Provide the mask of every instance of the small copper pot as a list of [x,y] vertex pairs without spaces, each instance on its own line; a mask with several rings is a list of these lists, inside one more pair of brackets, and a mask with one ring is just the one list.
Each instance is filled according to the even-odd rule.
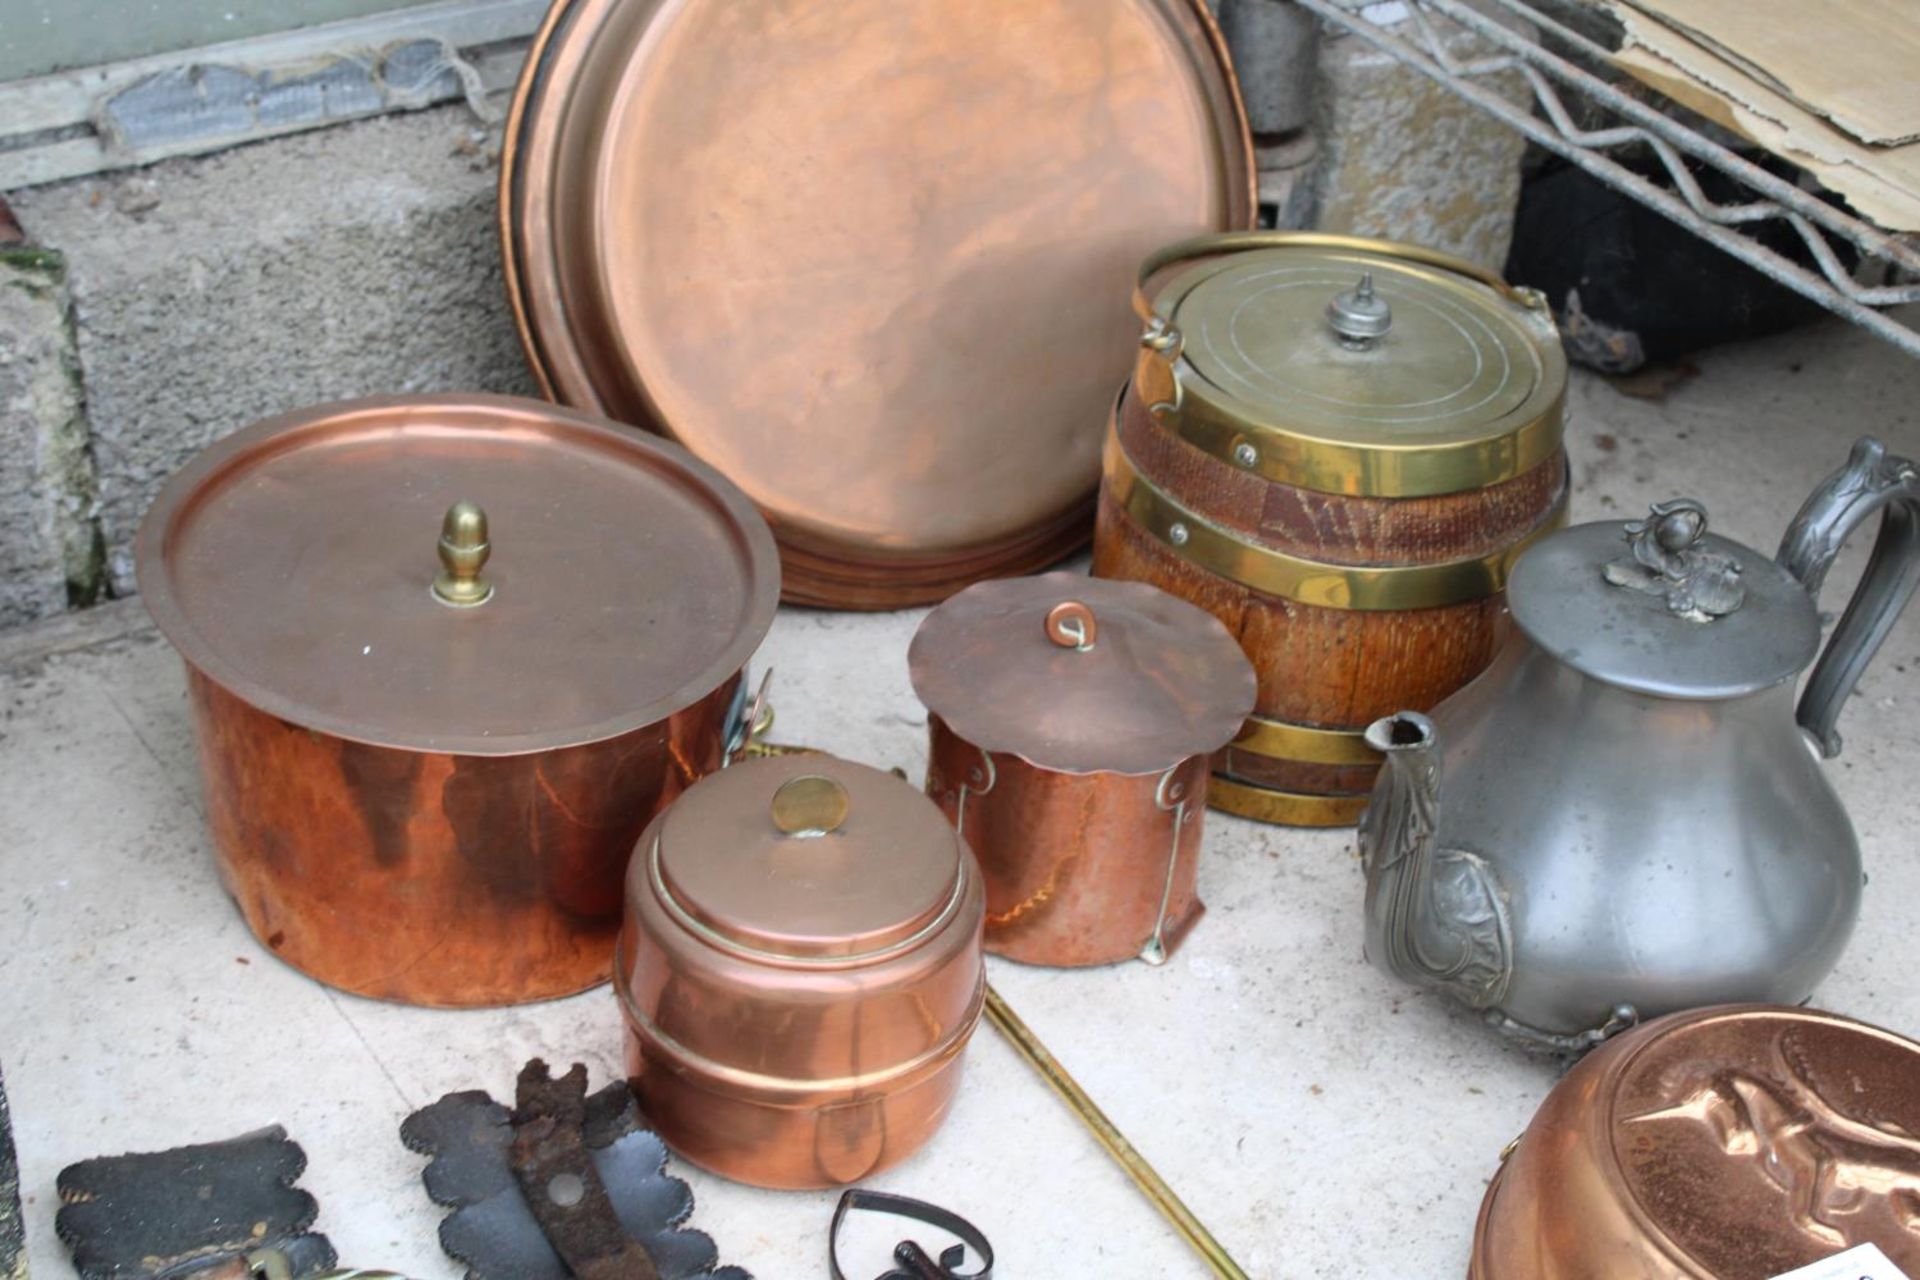
[[136,552],[147,608],[184,657],[213,843],[221,876],[255,934],[278,956],[321,981],[366,996],[436,1006],[493,1005],[561,996],[605,981],[618,928],[625,859],[643,827],[690,782],[719,767],[738,724],[742,667],[769,627],[779,591],[776,551],[764,520],[731,484],[675,446],[578,414],[527,401],[475,396],[374,399],[310,409],[260,423],[206,449],[165,487],[144,523]]
[[1669,1015],[1616,1037],[1584,1058],[1551,1092],[1487,1191],[1476,1235],[1469,1280],[1767,1280],[1815,1263],[1858,1244],[1875,1243],[1904,1274],[1920,1275],[1920,1055],[1920,1043],[1837,1015],[1789,1006],[1723,1006]]
[[925,1143],[945,1116],[959,1081],[963,1052],[984,1006],[983,889],[975,859],[935,806],[892,775],[823,755],[803,754],[745,761],[690,788],[642,837],[629,866],[615,983],[625,1019],[628,1071],[641,1105],[663,1139],[686,1157],[725,1176],[771,1188],[820,1188],[856,1182],[899,1162]]
[[911,678],[931,714],[927,788],[980,858],[987,885],[986,948],[1031,964],[1091,966],[1133,958],[1161,964],[1204,913],[1196,885],[1211,752],[1232,738],[1254,703],[1255,679],[1251,665],[1226,629],[1209,614],[1150,586],[1062,573],[976,584],[931,612],[910,647]]

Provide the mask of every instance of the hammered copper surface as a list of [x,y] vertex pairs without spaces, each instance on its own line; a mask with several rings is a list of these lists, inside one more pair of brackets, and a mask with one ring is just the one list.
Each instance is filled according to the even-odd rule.
[[189,666],[189,689],[214,852],[223,882],[256,936],[277,956],[323,983],[372,998],[443,1007],[491,1006],[564,996],[606,981],[621,911],[620,890],[629,852],[645,825],[693,780],[720,767],[722,728],[739,679],[655,724],[591,745],[506,756],[429,753],[377,747],[311,731],[256,709]]
[[1164,789],[1157,778],[1111,773],[1069,774],[1038,768],[1011,754],[984,760],[982,753],[933,714],[927,790],[979,855],[986,890],[986,949],[1025,963],[1059,966],[1104,965],[1151,954],[1158,960],[1172,954],[1206,910],[1197,893],[1197,867],[1202,841],[1208,768],[1206,756],[1195,756],[1178,766]]
[[[632,1083],[655,1129],[681,1154],[724,1175],[764,1186],[798,1188],[837,1186],[875,1174],[916,1151],[940,1124],[958,1085],[962,1055],[984,1003],[981,877],[972,855],[927,798],[889,774],[812,753],[749,760],[696,785],[642,837],[629,868],[616,972]],[[829,778],[846,789],[845,818],[835,826],[785,830],[775,816],[775,800],[788,783],[811,776]]]
[[1920,1045],[1883,1030],[1823,1012],[1767,1006],[1732,1006],[1673,1015],[1621,1036],[1585,1058],[1552,1092],[1488,1192],[1470,1274],[1476,1280],[1767,1280],[1858,1244],[1872,1242],[1906,1273],[1920,1274]]
[[[984,751],[1014,754],[1044,769],[1069,773],[1159,774],[1190,756],[1216,749],[1234,736],[1254,704],[1254,672],[1230,632],[1208,613],[1153,586],[1060,572],[974,584],[928,614],[908,649],[911,679],[921,700],[959,735]],[[1063,604],[1079,605],[1091,616],[1093,640],[1082,649],[1055,637],[1053,614]]]
[[[526,400],[407,397],[321,407],[261,423],[202,452],[159,496],[136,548],[145,602],[186,661],[210,828],[222,877],[253,930],[274,953],[317,979],[360,994],[427,1005],[492,1005],[568,994],[604,980],[618,923],[624,865],[639,831],[690,782],[719,767],[742,665],[768,627],[777,601],[777,558],[766,526],[738,491],[682,451],[607,423]],[[447,593],[448,563],[486,589]]]
[[970,579],[1044,564],[1086,538],[1105,404],[1130,363],[1129,287],[1135,263],[1156,244],[1205,230],[1248,226],[1254,215],[1250,142],[1223,47],[1206,7],[1195,0],[1046,0],[1009,7],[949,0],[564,0],[552,10],[522,77],[503,152],[502,227],[510,292],[533,367],[552,397],[669,433],[742,486],[772,521],[786,557],[790,600],[873,608],[941,598]]

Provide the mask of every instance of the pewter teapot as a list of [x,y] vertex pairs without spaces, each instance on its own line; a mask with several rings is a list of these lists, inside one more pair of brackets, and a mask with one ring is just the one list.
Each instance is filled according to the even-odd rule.
[[[1645,521],[1580,525],[1546,538],[1522,556],[1507,585],[1514,632],[1486,672],[1427,716],[1408,711],[1374,722],[1366,738],[1388,760],[1362,822],[1368,956],[1389,973],[1458,998],[1512,1037],[1538,1048],[1575,1053],[1634,1021],[1693,1006],[1739,1001],[1797,1004],[1832,969],[1850,936],[1863,884],[1858,844],[1848,816],[1818,764],[1841,750],[1834,723],[1855,682],[1920,581],[1920,471],[1864,438],[1795,516],[1775,560],[1707,531],[1707,510],[1691,499],[1657,504]],[[1816,593],[1847,535],[1874,512],[1884,513],[1867,572],[1794,707],[1794,680],[1820,649]]]

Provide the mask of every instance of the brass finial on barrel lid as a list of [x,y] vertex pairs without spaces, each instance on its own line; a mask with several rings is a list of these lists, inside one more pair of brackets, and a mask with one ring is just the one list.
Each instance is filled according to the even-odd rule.
[[442,603],[454,607],[473,607],[484,603],[493,596],[494,587],[481,573],[491,552],[486,514],[478,504],[462,500],[451,504],[445,515],[438,544],[438,554],[442,567],[432,583],[433,596]]
[[1355,289],[1338,294],[1327,306],[1327,320],[1342,346],[1355,350],[1367,350],[1393,327],[1391,306],[1375,292],[1372,271],[1365,271]]

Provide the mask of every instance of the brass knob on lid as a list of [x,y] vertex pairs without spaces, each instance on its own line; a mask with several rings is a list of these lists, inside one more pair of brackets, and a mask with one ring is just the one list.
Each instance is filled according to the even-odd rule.
[[1327,305],[1326,317],[1342,346],[1357,350],[1368,349],[1391,329],[1392,313],[1389,304],[1375,293],[1371,271],[1363,273],[1357,286],[1352,290],[1340,293]]
[[776,827],[787,834],[801,838],[820,837],[838,829],[846,819],[850,804],[848,792],[839,781],[820,775],[803,775],[788,780],[774,792],[769,811]]
[[474,502],[461,500],[449,507],[444,517],[438,545],[438,554],[442,567],[432,583],[433,596],[442,603],[454,607],[472,607],[486,602],[493,595],[493,585],[481,574],[491,552],[486,513]]
[[1066,601],[1054,606],[1046,615],[1045,632],[1049,639],[1058,646],[1084,652],[1090,650],[1094,645],[1097,633],[1097,623],[1091,608],[1078,601]]

